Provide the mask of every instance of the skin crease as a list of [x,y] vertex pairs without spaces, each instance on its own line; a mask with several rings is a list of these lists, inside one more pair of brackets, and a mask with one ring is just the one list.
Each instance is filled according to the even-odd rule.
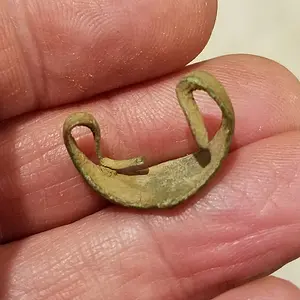
[[[3,0],[0,5],[0,81],[0,117],[2,121],[0,129],[0,235],[2,244],[0,248],[0,299],[201,299],[267,299],[275,289],[272,299],[299,299],[299,290],[288,283],[267,277],[259,280],[300,255],[300,175],[300,118],[300,83],[288,70],[266,59],[244,55],[223,56],[187,68],[183,67],[203,49],[209,38],[216,16],[216,1],[189,0],[183,9],[175,9],[179,2],[146,0],[136,1],[50,1],[27,1],[25,5]],[[173,88],[183,75],[197,69],[209,71],[222,82],[231,98],[236,114],[236,129],[231,151],[225,164],[212,182],[185,205],[169,211],[138,211],[108,205],[84,184],[74,167],[64,147],[61,133],[63,121],[72,112],[85,109],[92,112],[100,122],[103,133],[104,152],[117,159],[145,155],[149,165],[184,155],[195,150],[195,144],[176,100]],[[217,129],[219,113],[212,100],[198,93],[197,100],[211,134]],[[79,144],[86,154],[94,155],[92,136],[86,131],[78,131]]]

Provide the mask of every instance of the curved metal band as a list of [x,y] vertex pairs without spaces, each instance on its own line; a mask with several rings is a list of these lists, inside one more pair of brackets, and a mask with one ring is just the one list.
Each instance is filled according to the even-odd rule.
[[[140,208],[162,207],[171,207],[180,203],[195,193],[210,180],[219,168],[221,163],[228,153],[234,129],[234,111],[230,100],[223,86],[209,73],[198,71],[190,74],[181,80],[175,89],[179,103],[184,112],[195,139],[200,149],[195,153],[150,167],[144,174],[137,172],[130,175],[119,172],[121,170],[141,166],[144,161],[142,157],[133,158],[125,160],[115,160],[102,157],[100,149],[101,132],[98,123],[91,114],[81,112],[72,114],[66,119],[63,129],[64,142],[74,164],[88,184],[103,196],[112,202],[125,206]],[[209,141],[203,119],[193,96],[194,90],[204,90],[217,103],[222,112],[222,122],[219,129],[211,141]],[[71,133],[72,129],[77,126],[87,126],[93,133],[96,145],[96,150],[99,160],[99,165],[94,164],[79,149]],[[209,160],[205,154],[205,148],[210,154]]]

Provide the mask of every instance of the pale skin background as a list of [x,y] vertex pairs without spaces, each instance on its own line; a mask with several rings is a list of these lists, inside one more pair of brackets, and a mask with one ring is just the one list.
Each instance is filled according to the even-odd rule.
[[[1,120],[0,141],[1,172],[0,177],[0,231],[1,235],[0,260],[0,299],[212,299],[223,300],[300,299],[299,289],[287,281],[266,276],[300,255],[300,117],[300,85],[298,79],[285,68],[270,60],[248,55],[231,55],[216,58],[188,67],[212,72],[224,85],[232,99],[236,114],[236,130],[231,152],[221,171],[207,187],[185,205],[170,211],[135,211],[112,206],[92,192],[82,181],[71,162],[63,145],[61,133],[63,121],[69,113],[79,110],[92,111],[102,126],[104,150],[111,157],[118,158],[145,155],[150,165],[194,151],[195,145],[175,97],[174,88],[179,78],[187,72],[185,65],[198,56],[208,41],[214,26],[217,9],[216,1],[193,0],[183,1],[132,0],[114,1],[29,0],[24,2],[0,1],[0,116]],[[206,95],[196,94],[210,130],[217,129],[219,111]],[[78,131],[80,145],[88,153],[93,154],[92,135]]]

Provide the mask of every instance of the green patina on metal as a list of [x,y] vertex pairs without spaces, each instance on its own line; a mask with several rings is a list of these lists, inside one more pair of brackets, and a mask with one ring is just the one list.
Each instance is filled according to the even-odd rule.
[[[167,208],[175,206],[192,196],[212,178],[219,168],[222,162],[228,153],[234,131],[235,118],[233,108],[230,99],[221,83],[209,73],[201,71],[196,71],[181,79],[176,88],[177,99],[185,115],[194,137],[199,147],[198,152],[152,166],[146,169],[142,168],[144,161],[143,157],[138,157],[125,160],[115,160],[102,156],[100,146],[101,135],[98,123],[91,114],[84,112],[73,113],[66,119],[63,128],[64,141],[68,152],[75,166],[88,184],[96,191],[111,202],[124,206],[139,208]],[[219,129],[209,142],[207,131],[202,116],[192,94],[196,90],[203,90],[217,103],[222,112],[222,121]],[[77,126],[86,126],[91,130],[94,136],[99,164],[93,163],[84,153],[80,151],[71,133],[72,129]]]

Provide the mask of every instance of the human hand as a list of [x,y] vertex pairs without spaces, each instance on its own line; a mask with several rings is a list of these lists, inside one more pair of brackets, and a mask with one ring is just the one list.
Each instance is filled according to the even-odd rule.
[[[233,55],[216,58],[187,68],[183,67],[200,52],[208,41],[216,15],[216,1],[189,0],[185,5],[173,0],[161,1],[148,0],[132,1],[55,1],[47,0],[13,4],[7,0],[1,3],[1,50],[0,149],[1,169],[0,178],[1,204],[0,208],[1,264],[0,299],[196,299],[295,299],[299,299],[299,289],[284,281],[270,277],[260,279],[300,255],[300,178],[299,174],[300,162],[300,82],[283,67],[266,59],[245,55]],[[101,125],[105,154],[118,159],[144,155],[151,165],[195,151],[196,146],[173,91],[180,77],[194,69],[209,71],[221,81],[231,98],[236,114],[236,129],[231,152],[218,173],[207,187],[183,205],[171,210],[138,211],[114,206],[99,198],[83,181],[70,160],[62,140],[62,124],[70,113],[81,110],[92,112]],[[217,127],[220,114],[215,104],[207,96],[198,94],[197,99],[211,134]],[[88,131],[78,131],[79,144],[86,153],[93,154],[93,139]]]

